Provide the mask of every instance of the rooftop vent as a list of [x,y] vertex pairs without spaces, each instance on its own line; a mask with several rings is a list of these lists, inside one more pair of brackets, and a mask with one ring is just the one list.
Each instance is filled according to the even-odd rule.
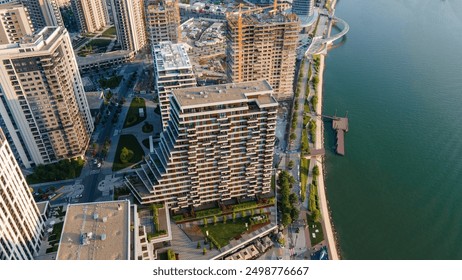
[[106,234],[101,234],[101,236],[100,236],[102,241],[106,240]]
[[93,215],[93,219],[97,220],[99,217],[98,213],[94,213]]
[[90,243],[90,239],[92,239],[93,235],[92,231],[87,233],[82,233],[80,237],[80,244],[83,245],[88,245]]
[[104,223],[107,221],[107,217],[103,217],[102,220],[103,224]]

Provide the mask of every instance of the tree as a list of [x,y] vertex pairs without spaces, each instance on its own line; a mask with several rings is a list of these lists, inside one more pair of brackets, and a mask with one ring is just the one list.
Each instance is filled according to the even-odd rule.
[[296,135],[293,131],[290,135],[290,140],[293,141],[296,139]]
[[234,211],[232,214],[232,219],[234,223],[236,219],[236,214]]
[[316,165],[315,165],[312,170],[313,174],[313,175],[318,176],[319,176],[319,167]]
[[201,245],[199,241],[197,243],[197,247],[195,248],[200,249],[201,247]]
[[289,213],[284,213],[282,217],[282,223],[285,227],[289,225],[291,222],[292,224],[292,220],[291,217]]
[[291,169],[294,167],[294,161],[292,160],[290,160],[288,164],[288,168]]
[[203,223],[206,228],[207,226],[207,218],[203,218]]
[[290,216],[292,220],[293,221],[297,220],[299,216],[300,212],[297,208],[296,209],[295,207],[291,209]]
[[319,209],[314,209],[312,212],[312,219],[316,222],[320,222],[321,218],[321,214]]
[[218,219],[214,214],[213,219],[214,226],[215,224],[216,226]]
[[241,215],[242,218],[246,217],[246,211],[244,210],[242,210]]
[[226,224],[227,219],[227,215],[224,215],[223,218],[223,224]]
[[205,255],[207,251],[205,247],[203,249],[203,255]]
[[298,200],[298,198],[296,194],[295,193],[291,193],[289,196],[289,201],[291,205],[292,203],[292,205],[296,203]]
[[134,152],[125,147],[123,147],[120,154],[120,159],[121,163],[126,163],[130,161],[133,157],[134,156]]

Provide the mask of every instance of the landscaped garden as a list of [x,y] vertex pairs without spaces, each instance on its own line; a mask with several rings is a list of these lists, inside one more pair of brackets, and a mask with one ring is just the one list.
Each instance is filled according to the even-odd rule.
[[[133,126],[142,122],[146,119],[146,108],[145,101],[143,98],[135,97],[132,101],[129,108],[124,124],[123,128],[127,128]],[[141,108],[142,108],[145,115],[141,116],[140,117],[139,110]]]
[[116,35],[116,30],[115,26],[113,26],[109,28],[102,33],[102,36],[105,37],[115,37]]
[[151,133],[153,130],[153,125],[148,122],[145,122],[145,123],[142,128],[142,131],[145,133]]
[[48,239],[50,247],[51,245],[52,247],[47,249],[46,252],[47,253],[56,252],[58,251],[59,243],[64,224],[65,223],[62,222],[55,224],[53,227],[52,233],[50,235]]
[[116,152],[112,169],[113,171],[117,171],[125,168],[137,163],[143,159],[144,153],[143,149],[134,135],[128,134],[124,134],[126,135],[121,135],[118,144]]
[[235,215],[233,215],[233,219],[228,219],[223,216],[220,222],[216,216],[214,216],[213,223],[206,223],[201,227],[201,231],[208,240],[212,242],[217,249],[219,249],[229,244],[230,240],[241,237],[240,236],[248,230],[252,231],[252,227],[253,227],[259,224],[265,224],[269,222],[268,214],[259,214],[254,216],[248,217],[235,218]]

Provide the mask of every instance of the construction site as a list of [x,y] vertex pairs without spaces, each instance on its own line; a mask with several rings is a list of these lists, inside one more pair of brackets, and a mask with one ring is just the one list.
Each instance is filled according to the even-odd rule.
[[218,84],[226,81],[225,68],[225,62],[226,58],[225,53],[225,46],[226,42],[225,33],[225,23],[222,21],[205,18],[191,18],[182,24],[182,38],[188,49],[188,54],[192,63],[194,72],[200,85],[213,84]]
[[281,13],[276,0],[273,7],[263,7],[244,10],[240,6],[238,11],[227,13],[226,35],[228,43],[226,47],[226,54],[227,58],[226,67],[226,73],[228,81],[239,82],[266,79],[273,88],[274,93],[278,100],[287,100],[293,98],[293,84],[295,68],[296,54],[300,29],[300,23],[297,15]]

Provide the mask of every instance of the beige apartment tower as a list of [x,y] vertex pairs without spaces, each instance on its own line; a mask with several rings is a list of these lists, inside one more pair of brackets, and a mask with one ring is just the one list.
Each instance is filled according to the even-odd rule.
[[92,33],[102,29],[108,24],[108,13],[106,4],[106,0],[72,0],[72,9],[75,14],[79,24],[81,32],[90,32]]
[[278,103],[272,94],[272,89],[267,81],[259,81],[188,88],[173,90],[171,101],[170,123],[162,134],[159,146],[136,171],[136,175],[126,177],[126,184],[132,191],[139,202],[143,204],[166,202],[173,210],[189,207],[198,207],[207,203],[225,201],[234,198],[252,197],[270,192],[275,135],[276,117]]
[[114,24],[116,28],[118,40],[123,50],[130,50],[137,53],[146,46],[147,42],[146,33],[144,13],[144,0],[111,0],[112,12],[114,19]]
[[1,129],[0,130],[0,230],[0,260],[31,260],[38,253],[44,228],[44,221],[32,196],[18,164],[14,158],[13,154]]
[[146,26],[151,46],[165,41],[169,41],[173,43],[177,43],[181,42],[180,17],[178,0],[146,0]]
[[46,27],[35,36],[24,38],[21,43],[0,46],[0,125],[3,129],[6,137],[19,163],[26,168],[39,164],[47,164],[60,160],[84,155],[93,129],[93,123],[69,36],[66,29],[62,27]]
[[299,21],[296,15],[292,14],[285,15],[279,12],[243,12],[229,13],[227,16],[227,25],[226,29],[227,43],[226,50],[227,60],[226,73],[229,82],[242,82],[266,79],[272,87],[275,95],[278,100],[292,99],[293,93],[293,83],[295,70],[296,52],[300,27]]
[[154,63],[154,68],[155,92],[159,99],[159,103],[163,127],[164,128],[168,125],[170,110],[170,101],[171,91],[174,89],[190,87],[195,87],[197,83],[193,72],[191,63],[183,44],[173,44],[170,42],[163,42],[152,46],[152,52]]
[[13,3],[0,4],[0,45],[4,44],[8,44],[17,43],[23,37],[27,35],[32,35],[34,30],[27,9],[22,5],[18,3],[12,2]]
[[59,7],[57,0],[17,0],[18,2],[23,4],[27,9],[29,13],[32,23],[36,32],[40,32],[40,30],[47,26],[60,26],[64,27],[64,25]]

